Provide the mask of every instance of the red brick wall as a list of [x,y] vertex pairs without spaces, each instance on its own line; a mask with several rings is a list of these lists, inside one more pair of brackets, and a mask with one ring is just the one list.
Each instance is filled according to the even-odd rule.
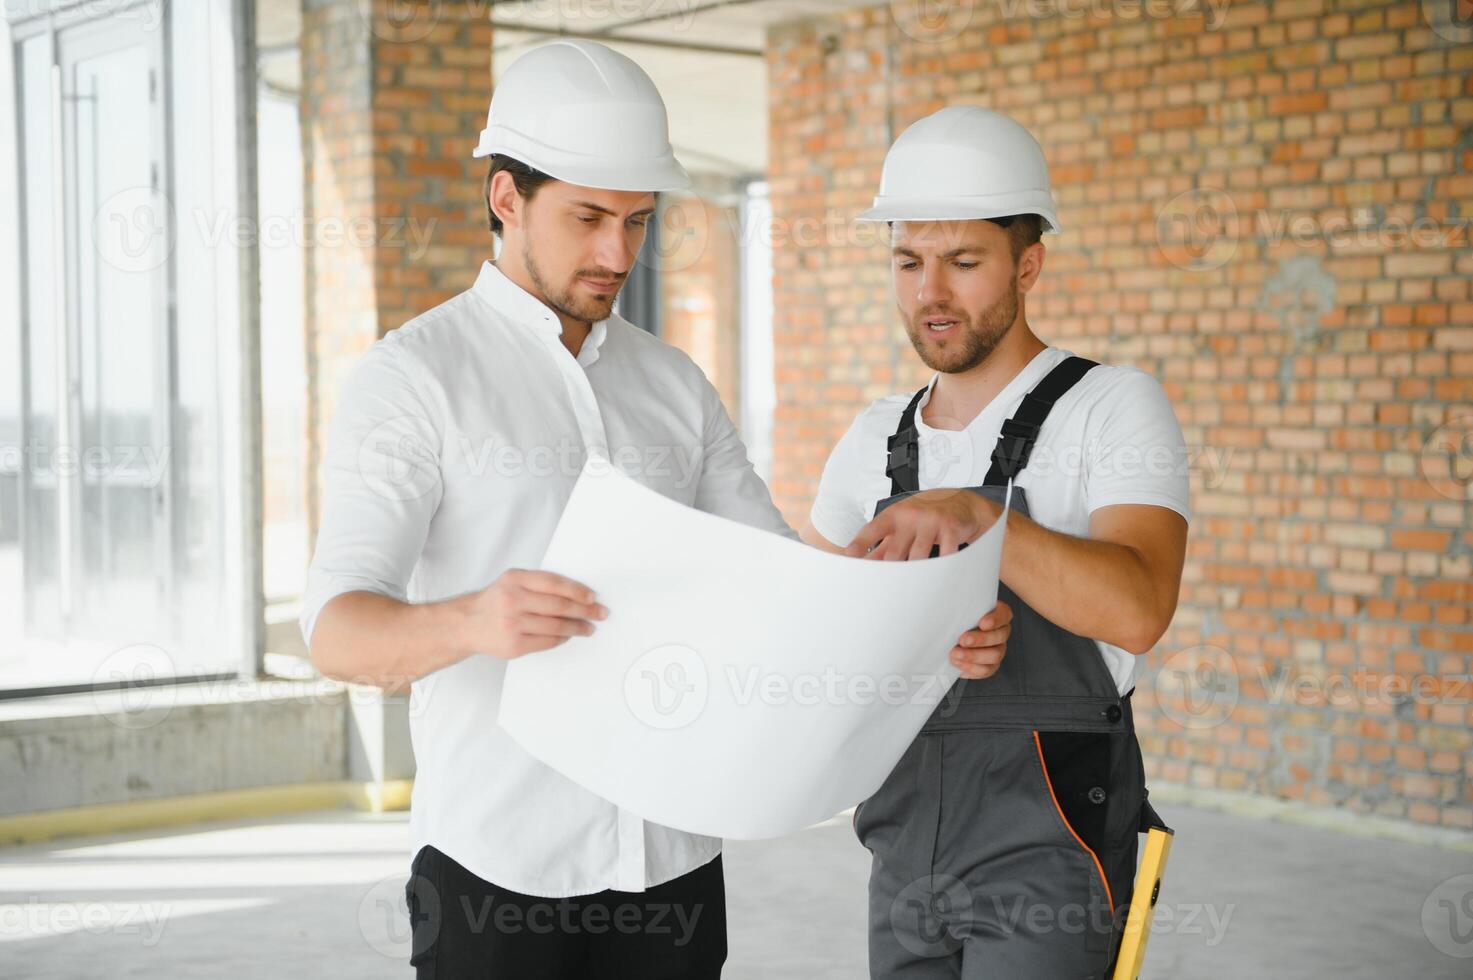
[[344,378],[367,346],[393,328],[469,287],[493,247],[481,194],[485,163],[471,157],[491,97],[491,30],[484,3],[454,0],[305,0],[300,44],[303,82],[300,112],[305,175],[306,259],[306,326],[311,394],[308,400],[309,487],[308,509],[315,536],[317,471],[323,435]]
[[491,28],[484,0],[439,0],[425,4],[430,14],[400,23],[390,13],[405,9],[404,0],[375,0],[378,20],[374,40],[373,158],[377,215],[404,222],[400,240],[385,240],[376,253],[379,288],[380,331],[384,333],[472,286],[482,261],[493,256],[493,238],[487,226],[482,190],[487,161],[472,157],[491,97]]
[[1137,701],[1141,736],[1152,778],[1191,786],[1241,790],[1458,828],[1473,828],[1473,602],[1469,475],[1473,460],[1473,259],[1463,215],[1473,215],[1473,44],[1425,22],[1420,3],[1291,2],[1222,4],[1221,14],[1151,17],[1149,5],[1070,5],[1086,15],[1003,18],[1006,4],[892,5],[776,28],[769,36],[770,179],[777,235],[774,282],[777,395],[773,489],[791,522],[803,518],[829,447],[869,399],[918,386],[925,376],[896,322],[884,249],[849,219],[871,199],[888,142],[913,120],[948,103],[974,102],[1012,114],[1040,139],[1050,162],[1065,235],[1049,239],[1045,275],[1026,303],[1030,325],[1047,341],[1111,363],[1136,364],[1166,385],[1193,453],[1193,523],[1179,609],[1172,629],[1153,652]]

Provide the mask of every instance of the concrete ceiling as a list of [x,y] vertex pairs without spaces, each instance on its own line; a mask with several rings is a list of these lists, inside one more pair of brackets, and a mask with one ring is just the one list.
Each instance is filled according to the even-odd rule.
[[[691,172],[728,176],[758,174],[766,171],[767,99],[765,63],[762,57],[766,31],[774,24],[873,5],[877,0],[460,0],[481,5],[496,27],[493,37],[493,74],[501,72],[528,48],[557,34],[592,35],[637,61],[649,73],[667,102],[671,121],[671,138],[681,159]],[[300,65],[295,48],[301,25],[300,0],[258,0],[258,43],[262,51],[261,72],[268,85],[288,92],[300,88]]]
[[263,81],[270,87],[284,92],[295,93],[300,90],[300,62],[298,46],[301,30],[301,0],[257,0],[257,27],[258,65]]

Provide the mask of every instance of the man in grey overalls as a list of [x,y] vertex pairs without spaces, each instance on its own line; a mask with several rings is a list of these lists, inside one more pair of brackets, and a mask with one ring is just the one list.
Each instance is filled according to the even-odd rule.
[[1139,831],[1158,821],[1148,802],[1130,705],[1137,657],[1159,640],[1174,611],[1186,545],[1187,478],[1182,434],[1159,382],[1135,368],[1109,367],[1041,343],[1025,321],[1022,298],[1042,273],[1041,232],[1059,229],[1041,149],[1027,130],[1005,116],[976,107],[952,107],[919,121],[902,135],[886,158],[880,193],[866,219],[891,221],[895,294],[912,343],[936,377],[915,395],[882,398],[862,414],[833,450],[804,537],[818,546],[879,559],[917,559],[962,548],[1010,509],[998,596],[1014,610],[1007,655],[983,664],[952,656],[962,674],[878,791],[855,811],[855,832],[873,857],[870,884],[870,963],[873,978],[965,978],[969,980],[1099,980],[1109,975],[1132,894]]

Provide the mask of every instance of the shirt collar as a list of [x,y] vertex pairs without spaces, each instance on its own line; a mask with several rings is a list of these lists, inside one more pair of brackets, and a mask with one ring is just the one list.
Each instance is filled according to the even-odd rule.
[[[495,309],[515,322],[532,328],[553,338],[560,338],[562,333],[561,321],[551,308],[511,280],[489,260],[484,262],[472,289]],[[608,334],[608,319],[594,322],[577,358],[578,362],[586,367],[596,361],[601,347]]]
[[934,372],[931,377],[920,400],[917,404],[914,415],[914,423],[918,431],[927,431],[931,429],[923,420],[923,410],[932,398],[936,383],[939,378],[939,372]]
[[591,325],[590,332],[581,346],[577,359],[582,366],[587,367],[598,359],[601,347],[607,336],[609,320],[605,319],[596,322]]

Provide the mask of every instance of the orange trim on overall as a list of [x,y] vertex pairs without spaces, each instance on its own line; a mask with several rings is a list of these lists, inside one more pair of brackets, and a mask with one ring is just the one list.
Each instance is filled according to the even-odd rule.
[[1062,822],[1079,846],[1089,855],[1098,871],[1106,893],[1109,906],[1113,914],[1115,908],[1108,880],[1098,857],[1095,853],[1078,835],[1070,824],[1058,802],[1049,774],[1037,729],[1032,733],[1051,799]]

